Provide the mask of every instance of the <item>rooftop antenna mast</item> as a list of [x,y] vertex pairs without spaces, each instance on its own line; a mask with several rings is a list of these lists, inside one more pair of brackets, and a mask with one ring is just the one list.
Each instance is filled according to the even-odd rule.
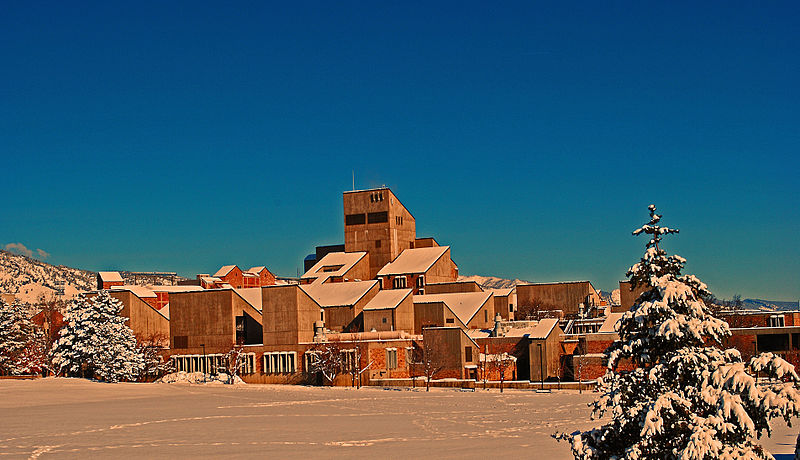
[[354,174],[354,170],[352,170],[352,190],[355,191],[355,183]]

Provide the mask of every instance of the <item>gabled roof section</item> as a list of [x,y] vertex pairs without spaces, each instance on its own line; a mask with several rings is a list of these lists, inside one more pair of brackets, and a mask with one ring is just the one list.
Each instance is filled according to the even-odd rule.
[[414,296],[414,303],[423,303],[440,302],[444,303],[463,324],[467,325],[479,310],[488,300],[493,294],[490,292],[471,292],[469,293],[448,293],[440,294],[418,295]]
[[546,339],[551,333],[558,323],[558,319],[549,318],[540,320],[536,325],[522,328],[512,328],[506,333],[506,337],[527,337],[531,339]]
[[441,246],[437,247],[407,249],[403,250],[397,258],[382,268],[377,274],[378,276],[423,273],[427,271],[449,250],[450,246]]
[[122,277],[120,273],[116,271],[102,271],[98,273],[100,278],[103,282],[124,282]]
[[378,310],[395,309],[412,293],[412,289],[393,289],[391,290],[383,290],[381,291],[365,305],[364,310]]
[[506,297],[510,295],[513,291],[516,288],[512,287],[510,288],[495,288],[487,289],[487,292],[492,292],[495,296],[496,297]]
[[300,289],[310,296],[313,300],[323,308],[330,307],[353,306],[360,300],[373,288],[379,284],[376,279],[371,281],[332,283],[317,283],[306,285],[301,285]]
[[259,274],[264,270],[267,268],[264,266],[254,266],[256,267],[252,267],[247,270],[246,273]]
[[256,287],[252,288],[246,288],[234,289],[235,292],[243,299],[255,309],[261,312],[262,310],[262,293],[260,287]]
[[608,315],[598,331],[600,333],[611,333],[615,332],[615,324],[620,320],[624,313],[620,312],[612,313],[608,314]]
[[366,252],[333,252],[327,254],[305,273],[301,277],[301,279],[314,279],[314,284],[323,283],[331,277],[336,277],[343,276],[355,266],[360,261],[366,256]]
[[223,277],[229,274],[233,269],[237,267],[236,265],[225,265],[227,266],[223,266],[212,276],[217,277]]
[[145,286],[137,285],[122,285],[120,286],[114,286],[109,289],[111,291],[128,291],[134,293],[137,297],[144,298],[153,298],[157,297],[154,291]]

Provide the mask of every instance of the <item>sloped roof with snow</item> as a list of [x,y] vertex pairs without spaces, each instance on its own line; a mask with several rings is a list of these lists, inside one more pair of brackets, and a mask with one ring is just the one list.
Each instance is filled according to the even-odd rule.
[[305,273],[301,277],[301,279],[315,279],[314,284],[323,283],[329,278],[343,276],[357,264],[361,260],[366,256],[367,252],[333,252],[327,254]]
[[378,284],[377,279],[372,281],[350,282],[316,284],[301,285],[300,288],[305,292],[318,304],[323,308],[328,307],[351,306],[356,304],[368,292]]
[[249,268],[246,272],[248,273],[257,274],[258,274],[266,268],[265,266],[257,266]]
[[119,286],[114,286],[109,289],[111,291],[130,291],[138,297],[143,298],[152,298],[157,297],[154,291],[145,286],[137,285],[123,285]]
[[432,267],[434,263],[438,260],[449,250],[449,246],[441,246],[437,247],[406,249],[405,248],[395,260],[389,263],[376,274],[380,276],[389,275],[397,275],[417,273],[423,273]]
[[236,269],[236,265],[225,265],[227,266],[223,266],[212,276],[217,277],[223,277],[230,273],[235,267]]
[[527,337],[533,339],[546,339],[551,333],[558,323],[558,319],[549,318],[540,320],[536,325],[522,328],[512,328],[506,333],[506,337]]
[[98,273],[100,278],[103,282],[123,282],[123,279],[120,273],[116,271],[102,271]]
[[148,285],[146,287],[154,292],[190,292],[204,290],[200,286],[192,285]]
[[411,294],[412,290],[410,289],[394,289],[390,290],[383,290],[381,291],[365,305],[364,310],[377,310],[394,309]]
[[262,311],[262,293],[260,287],[255,287],[253,288],[244,288],[234,289],[235,292],[254,308],[260,312]]
[[508,296],[513,292],[514,288],[512,287],[510,288],[497,288],[487,289],[488,292],[492,292],[496,297],[504,297]]
[[414,296],[414,303],[425,303],[440,302],[444,303],[463,324],[467,325],[479,310],[493,294],[490,292],[472,292],[468,293],[448,293],[438,294],[418,295]]
[[605,320],[598,331],[598,333],[611,333],[615,332],[615,325],[618,320],[622,317],[624,313],[620,312],[615,313],[610,313]]

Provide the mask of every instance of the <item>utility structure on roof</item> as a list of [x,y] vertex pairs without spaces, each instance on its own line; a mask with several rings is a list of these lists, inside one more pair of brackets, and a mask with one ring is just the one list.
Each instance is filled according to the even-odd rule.
[[389,188],[383,187],[375,189],[343,192],[345,252],[358,252],[363,251],[369,253],[369,278],[374,279],[380,269],[393,260],[404,250],[413,248],[416,238],[415,219]]

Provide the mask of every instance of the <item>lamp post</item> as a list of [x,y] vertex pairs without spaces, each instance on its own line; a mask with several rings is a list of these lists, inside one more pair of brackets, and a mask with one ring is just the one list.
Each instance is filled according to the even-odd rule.
[[206,378],[207,364],[205,348],[204,342],[201,346],[203,350],[203,363],[202,367],[204,375],[204,377],[203,381],[206,382]]
[[540,376],[541,388],[543,391],[543,387],[544,377],[543,375],[544,369],[543,355],[542,348],[542,344],[537,342],[537,346],[539,350],[540,360]]

